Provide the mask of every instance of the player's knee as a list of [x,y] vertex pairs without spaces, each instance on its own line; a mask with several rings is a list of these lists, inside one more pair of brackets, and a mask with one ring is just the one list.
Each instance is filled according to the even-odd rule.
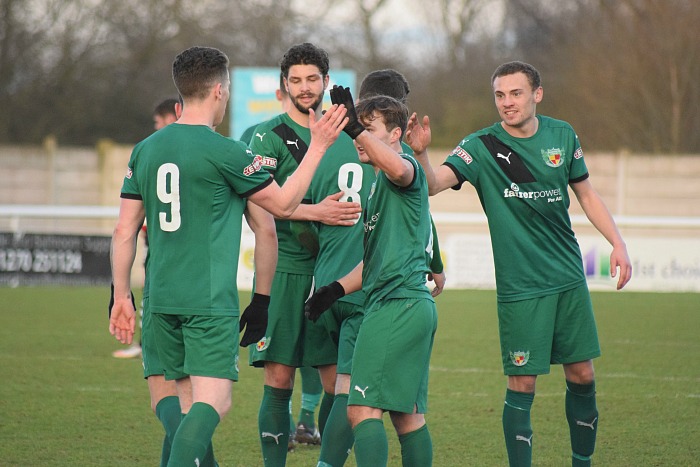
[[566,380],[570,381],[577,384],[591,384],[595,379],[595,371],[592,363],[589,359],[589,361],[573,363],[564,365],[564,369]]
[[264,385],[280,389],[293,389],[294,385],[295,368],[284,365],[268,362],[265,365]]
[[232,405],[231,398],[226,399],[228,400],[223,401],[220,405],[220,407],[215,408],[220,417],[222,420],[225,416],[230,410]]
[[398,435],[403,435],[420,429],[426,422],[423,414],[415,413],[411,414],[394,412],[390,412],[390,416],[393,424]]
[[335,394],[349,394],[350,386],[350,374],[338,374],[336,379],[335,390]]
[[524,375],[518,375],[516,376],[512,375],[508,377],[508,389],[518,392],[531,394],[535,393],[536,385],[536,376]]
[[348,405],[347,412],[349,422],[352,428],[354,428],[360,423],[365,420],[372,418],[381,419],[382,417],[382,410],[376,408],[364,406],[356,405]]

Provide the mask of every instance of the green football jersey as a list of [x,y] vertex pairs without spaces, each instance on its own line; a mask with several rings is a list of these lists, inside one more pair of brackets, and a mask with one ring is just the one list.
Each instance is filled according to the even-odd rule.
[[252,139],[255,133],[255,129],[256,129],[258,124],[254,124],[246,129],[242,134],[239,140],[249,145],[252,141]]
[[401,156],[414,166],[415,174],[414,179],[408,187],[399,187],[389,181],[384,173],[380,171],[370,193],[364,217],[364,247],[363,290],[366,295],[366,310],[382,299],[395,298],[432,298],[426,284],[426,279],[433,249],[427,182],[422,168],[413,157],[403,154]]
[[122,197],[143,200],[148,228],[149,245],[147,267],[148,290],[151,310],[156,313],[196,315],[233,315],[239,312],[236,282],[243,210],[245,206],[244,198],[271,184],[273,179],[261,167],[259,158],[255,160],[245,144],[223,137],[206,126],[183,125],[175,123],[155,133],[134,147],[122,189]]
[[[375,171],[371,165],[360,163],[357,151],[351,138],[342,132],[337,141],[331,146],[322,160],[313,178],[309,192],[309,202],[313,204],[321,203],[327,196],[343,191],[344,195],[340,198],[341,202],[358,202],[364,210],[371,187],[375,180]],[[314,274],[317,286],[325,285],[344,276],[363,260],[363,223],[359,217],[357,222],[352,226],[332,226],[318,223],[318,241],[319,247]],[[340,300],[360,305],[364,304],[364,293],[359,291],[342,297]]]
[[488,221],[494,258],[498,299],[503,302],[534,298],[568,290],[585,282],[580,248],[572,228],[568,211],[570,200],[567,188],[569,183],[586,180],[588,173],[577,136],[569,123],[538,115],[539,125],[536,134],[528,138],[513,138],[497,123],[465,138],[448,157],[444,163],[453,170],[461,185],[466,180],[475,187]]
[[[258,125],[249,147],[256,156],[260,156],[264,168],[273,175],[277,183],[282,186],[290,175],[295,171],[301,162],[309,146],[311,137],[309,129],[294,122],[288,115],[284,113]],[[277,271],[298,274],[313,275],[315,259],[314,255],[300,243],[291,231],[291,225],[289,220],[276,219],[276,224],[278,239],[278,256]]]

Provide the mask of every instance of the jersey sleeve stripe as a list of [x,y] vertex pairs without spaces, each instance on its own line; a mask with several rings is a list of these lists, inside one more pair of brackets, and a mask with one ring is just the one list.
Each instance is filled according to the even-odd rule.
[[455,166],[449,162],[444,162],[443,165],[444,165],[451,169],[455,175],[458,181],[458,183],[452,187],[450,187],[454,190],[460,190],[462,185],[466,180]]
[[581,176],[574,179],[569,180],[569,183],[577,183],[585,180],[589,178],[589,173],[587,172]]
[[259,185],[248,191],[238,195],[242,198],[246,198],[253,194],[254,194],[272,184],[274,180],[271,176],[269,178]]

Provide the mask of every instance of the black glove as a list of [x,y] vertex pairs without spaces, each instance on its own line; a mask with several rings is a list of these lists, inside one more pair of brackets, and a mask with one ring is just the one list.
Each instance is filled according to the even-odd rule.
[[[108,311],[108,318],[111,318],[111,312],[114,305],[114,284],[112,283],[111,282],[110,302],[109,300]],[[129,292],[131,293],[131,300],[135,310],[136,310],[136,307],[134,298],[133,293]]]
[[342,286],[336,281],[335,281],[325,286],[321,287],[306,301],[304,309],[306,318],[316,322],[324,311],[325,311],[337,300],[345,295],[345,291]]
[[338,105],[344,105],[348,111],[346,115],[349,119],[349,121],[343,129],[353,140],[366,129],[364,127],[359,121],[356,112],[352,96],[349,88],[345,87],[345,88],[335,85],[334,85],[330,92],[331,102]]
[[240,318],[240,323],[239,332],[245,331],[240,341],[240,346],[244,347],[257,342],[265,336],[268,320],[268,309],[270,301],[270,296],[254,293],[251,301]]

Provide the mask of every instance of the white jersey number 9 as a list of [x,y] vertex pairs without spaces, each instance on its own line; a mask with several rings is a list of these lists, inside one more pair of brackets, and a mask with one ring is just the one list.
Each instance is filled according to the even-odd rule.
[[[158,198],[162,203],[170,205],[170,213],[164,212],[159,212],[159,221],[161,230],[168,232],[173,232],[179,229],[181,224],[180,205],[179,170],[175,164],[167,163],[159,167],[157,175],[157,194]],[[168,175],[170,184],[168,191]]]

